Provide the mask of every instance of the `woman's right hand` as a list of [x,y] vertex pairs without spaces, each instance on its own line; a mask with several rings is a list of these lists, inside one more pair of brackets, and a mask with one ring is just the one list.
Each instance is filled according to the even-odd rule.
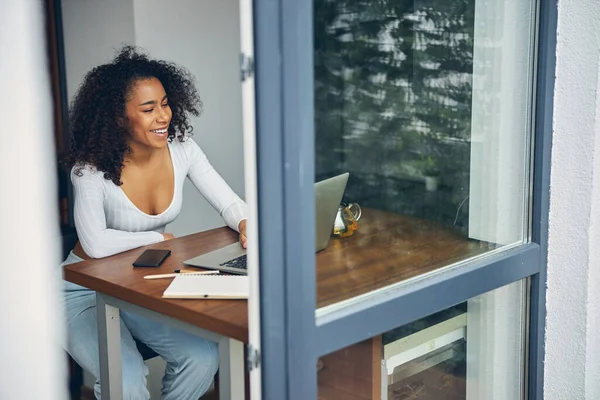
[[174,235],[170,233],[161,233],[161,234],[163,237],[165,241],[175,239]]

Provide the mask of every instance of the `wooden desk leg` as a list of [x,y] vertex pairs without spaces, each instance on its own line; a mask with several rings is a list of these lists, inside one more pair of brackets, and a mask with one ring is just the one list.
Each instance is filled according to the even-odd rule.
[[349,398],[367,400],[378,400],[387,399],[387,370],[385,374],[385,391],[384,387],[384,378],[382,378],[382,337],[379,335],[373,338],[355,344],[330,354],[321,357],[322,368],[318,373],[319,400],[333,400]]
[[96,300],[98,324],[98,335],[100,366],[100,374],[101,396],[101,400],[123,400],[122,385],[122,371],[120,327],[120,314],[119,309],[106,303],[102,294],[96,292]]
[[245,383],[244,385],[245,373],[244,344],[234,339],[224,337],[218,342],[220,362],[219,371],[219,400],[240,400],[245,398]]

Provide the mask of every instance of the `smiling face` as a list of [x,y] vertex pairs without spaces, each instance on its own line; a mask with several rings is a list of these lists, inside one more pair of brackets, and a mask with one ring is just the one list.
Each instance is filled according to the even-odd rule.
[[172,115],[167,96],[162,83],[156,78],[149,78],[147,79],[139,80],[134,83],[128,96],[125,107],[125,114],[128,121],[129,133],[128,144],[135,151],[136,148],[155,149],[165,148],[167,146],[168,130]]

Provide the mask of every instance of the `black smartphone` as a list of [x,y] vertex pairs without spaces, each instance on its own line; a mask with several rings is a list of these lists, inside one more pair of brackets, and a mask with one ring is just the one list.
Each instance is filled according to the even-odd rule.
[[171,250],[166,250],[150,249],[144,251],[133,263],[133,267],[159,267],[164,261],[171,253]]

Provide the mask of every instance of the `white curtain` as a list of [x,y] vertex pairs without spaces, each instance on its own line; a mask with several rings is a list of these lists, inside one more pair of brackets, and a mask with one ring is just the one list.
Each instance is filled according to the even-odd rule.
[[467,324],[467,400],[517,400],[522,399],[521,395],[524,382],[524,371],[525,349],[523,340],[526,325],[524,304],[526,282],[520,281],[501,288],[468,301]]
[[[506,245],[522,241],[527,220],[528,193],[529,134],[532,113],[531,109],[533,57],[534,0],[476,0],[475,13],[471,155],[469,213],[469,237],[476,239]],[[478,297],[468,302],[467,324],[467,400],[521,400],[525,349],[523,339],[525,316],[525,282],[519,282]]]
[[469,206],[469,237],[504,245],[514,243],[523,239],[523,222],[525,218],[527,167],[530,160],[528,148],[530,125],[532,116],[530,98],[534,48],[532,44],[532,34],[535,18],[532,0],[475,0],[475,13],[471,145],[470,191]]
[[0,125],[1,129],[0,160],[0,258],[2,275],[0,279],[0,399],[67,399],[66,355],[61,347],[64,334],[63,329],[58,272],[59,256],[58,208],[57,204],[56,165],[54,149],[51,99],[46,51],[43,1],[26,0],[22,1],[0,0],[0,89]]

